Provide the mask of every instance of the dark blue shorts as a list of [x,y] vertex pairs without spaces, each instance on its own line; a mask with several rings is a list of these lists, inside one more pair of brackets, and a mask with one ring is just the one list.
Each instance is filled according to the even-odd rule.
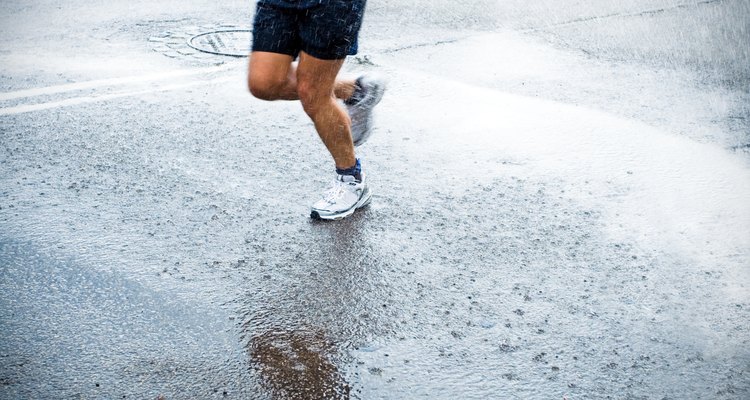
[[366,0],[259,0],[257,6],[253,28],[253,36],[252,51],[262,51],[289,55],[296,58],[301,51],[320,59],[329,60],[343,59],[348,55],[356,55],[358,46],[357,40],[363,17]]

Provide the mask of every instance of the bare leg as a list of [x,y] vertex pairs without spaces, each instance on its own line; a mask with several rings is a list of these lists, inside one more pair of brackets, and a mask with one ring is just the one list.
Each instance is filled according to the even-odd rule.
[[[248,88],[255,97],[265,100],[300,100],[297,91],[297,63],[294,63],[291,56],[267,52],[253,52],[250,56],[248,76]],[[334,86],[334,93],[337,99],[347,99],[351,97],[354,91],[355,83],[353,79],[336,79]]]
[[250,91],[255,97],[265,100],[298,100],[296,76],[296,71],[292,65],[293,58],[287,55],[267,52],[253,52],[250,56],[248,75],[248,87]]
[[337,168],[345,169],[354,166],[356,162],[354,148],[351,136],[351,122],[348,115],[341,105],[337,102],[335,94],[336,78],[344,60],[322,60],[302,52],[297,70],[297,92],[304,109],[313,121],[320,137],[334,159]]

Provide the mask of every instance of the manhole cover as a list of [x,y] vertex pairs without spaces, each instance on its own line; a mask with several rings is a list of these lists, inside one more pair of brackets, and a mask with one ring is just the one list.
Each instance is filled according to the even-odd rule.
[[202,33],[195,36],[188,40],[188,45],[192,48],[199,51],[211,54],[222,55],[236,57],[247,57],[250,51],[251,35],[251,30],[225,30]]

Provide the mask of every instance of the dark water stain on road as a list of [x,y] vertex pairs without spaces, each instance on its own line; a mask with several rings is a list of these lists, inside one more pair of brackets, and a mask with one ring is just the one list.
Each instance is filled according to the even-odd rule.
[[323,332],[305,329],[301,327],[295,331],[281,331],[267,330],[256,334],[249,339],[249,354],[254,366],[259,372],[264,386],[274,399],[349,399],[351,389],[332,359],[334,344],[328,341]]

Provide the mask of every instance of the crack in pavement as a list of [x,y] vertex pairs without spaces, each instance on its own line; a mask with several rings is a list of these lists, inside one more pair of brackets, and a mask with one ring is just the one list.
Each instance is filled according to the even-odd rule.
[[603,15],[580,18],[554,24],[550,24],[545,27],[532,27],[519,30],[522,32],[535,32],[550,28],[566,26],[581,23],[605,19],[616,18],[626,18],[660,14],[680,9],[684,9],[690,7],[696,7],[716,3],[723,2],[726,0],[705,0],[696,2],[678,4],[673,6],[630,13],[614,13]]

